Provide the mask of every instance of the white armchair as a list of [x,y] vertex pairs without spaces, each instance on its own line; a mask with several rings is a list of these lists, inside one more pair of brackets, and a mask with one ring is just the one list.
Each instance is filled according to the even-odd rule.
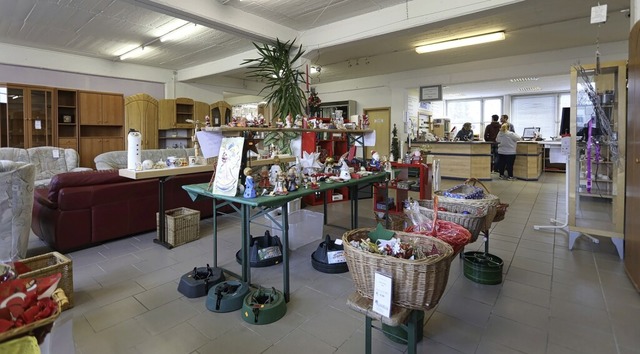
[[31,228],[31,224],[34,190],[35,166],[27,163],[4,160],[0,160],[0,262],[6,262],[26,257],[29,236]]
[[36,147],[27,149],[30,163],[34,164],[35,168],[35,187],[46,186],[50,183],[51,178],[57,174],[69,172],[77,172],[91,170],[91,168],[79,167],[79,157],[77,152],[73,149],[48,146]]

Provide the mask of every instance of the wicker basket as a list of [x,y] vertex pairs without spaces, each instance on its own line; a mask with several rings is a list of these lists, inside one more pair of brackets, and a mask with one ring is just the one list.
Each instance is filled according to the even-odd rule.
[[501,221],[505,219],[507,209],[509,206],[509,204],[507,203],[499,203],[497,207],[496,208],[496,215],[493,220],[493,222],[497,222]]
[[[467,229],[471,234],[470,243],[475,242],[479,236],[480,232],[484,230],[486,216],[488,208],[483,206],[477,206],[461,203],[454,203],[440,202],[439,198],[438,207],[443,207],[447,209],[447,211],[438,211],[437,214],[438,219],[453,222]],[[433,220],[434,216],[433,205],[433,200],[418,200],[418,204],[420,205],[420,213],[426,215],[429,219]],[[470,214],[462,214],[462,212],[467,212]]]
[[471,178],[465,181],[466,184],[474,184],[479,183],[486,191],[483,199],[464,199],[452,198],[444,196],[442,191],[434,192],[438,197],[438,202],[453,203],[462,203],[473,206],[483,207],[487,208],[487,213],[484,226],[483,231],[489,230],[497,212],[497,207],[500,203],[499,198],[495,195],[491,194],[484,184],[475,178]]
[[20,327],[11,329],[0,333],[0,343],[25,335],[31,335],[35,336],[39,344],[42,344],[46,335],[50,332],[54,322],[59,316],[63,308],[67,306],[68,299],[63,289],[58,288],[53,294],[52,297],[58,304],[57,308],[52,315],[44,319],[33,322]]
[[[167,238],[167,243],[175,247],[199,239],[200,211],[191,209],[184,207],[174,209],[166,210],[165,227],[165,234]],[[159,215],[156,212],[156,222],[157,228],[159,223],[158,220]]]
[[72,260],[61,253],[55,252],[52,252],[20,260],[20,262],[31,270],[28,272],[19,274],[17,278],[36,278],[43,277],[57,273],[61,273],[62,277],[58,284],[58,288],[61,288],[64,292],[68,301],[62,309],[63,311],[73,307],[74,305],[74,292],[73,281]]
[[420,260],[406,260],[364,251],[352,246],[349,241],[366,239],[372,229],[362,228],[346,232],[343,236],[345,258],[358,293],[372,300],[374,292],[374,279],[376,271],[380,271],[392,277],[393,281],[392,301],[396,305],[410,309],[427,310],[433,307],[437,304],[443,293],[447,283],[450,266],[450,258],[453,253],[451,246],[444,242],[432,237],[402,232],[396,232],[396,237],[430,249],[434,246],[442,253],[437,256],[433,256]]
[[[389,225],[388,229],[390,230],[403,231],[405,228],[408,221],[407,217],[403,214],[398,214],[388,213]],[[384,217],[380,217],[378,212],[374,211],[374,215],[376,222],[382,224],[386,229],[386,221],[387,221]]]

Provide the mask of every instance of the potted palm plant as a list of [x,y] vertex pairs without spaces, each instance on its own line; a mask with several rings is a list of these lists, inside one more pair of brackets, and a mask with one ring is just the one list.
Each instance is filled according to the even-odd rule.
[[[298,69],[302,66],[296,63],[304,53],[301,47],[295,47],[295,39],[290,41],[282,42],[277,38],[275,43],[259,44],[253,43],[261,57],[253,59],[245,59],[242,64],[249,64],[248,78],[256,78],[265,83],[264,87],[259,93],[269,92],[265,97],[265,101],[274,107],[272,122],[283,121],[288,115],[294,118],[298,115],[303,114],[306,100],[305,93],[300,86],[304,81],[303,72]],[[297,137],[299,133],[287,131],[273,131],[266,135],[263,144],[267,146],[274,145],[281,153],[291,153],[289,142]]]

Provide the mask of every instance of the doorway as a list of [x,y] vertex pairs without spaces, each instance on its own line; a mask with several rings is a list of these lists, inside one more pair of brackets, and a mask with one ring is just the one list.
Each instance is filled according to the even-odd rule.
[[364,109],[364,114],[368,115],[369,125],[369,129],[376,131],[376,139],[375,146],[365,147],[365,155],[368,160],[371,156],[371,152],[375,150],[382,156],[389,156],[390,150],[390,107],[385,107],[381,108],[372,108]]

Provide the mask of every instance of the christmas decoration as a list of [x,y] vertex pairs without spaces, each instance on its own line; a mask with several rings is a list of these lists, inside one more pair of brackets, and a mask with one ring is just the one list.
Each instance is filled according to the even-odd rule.
[[399,144],[398,133],[397,128],[395,123],[392,131],[391,150],[391,154],[395,157],[400,157]]

